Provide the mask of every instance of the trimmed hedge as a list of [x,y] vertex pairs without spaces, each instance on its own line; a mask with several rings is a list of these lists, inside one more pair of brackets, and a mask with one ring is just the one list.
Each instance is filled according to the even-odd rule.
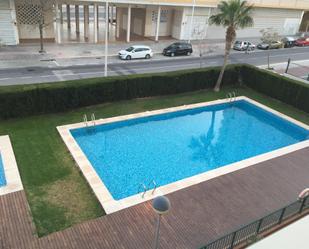
[[[156,74],[150,74],[134,75],[75,80],[62,82],[0,87],[0,118],[3,119],[33,115],[38,114],[59,112],[69,110],[75,108],[109,102],[137,98],[173,94],[198,90],[202,89],[213,88],[219,73],[220,67],[192,70],[179,71]],[[228,67],[223,81],[223,85],[235,85],[238,81],[238,68],[234,66]]]
[[[52,83],[26,85],[6,86],[0,87],[0,119],[5,119],[47,113],[51,113],[64,111],[80,107],[115,101],[137,98],[181,93],[203,89],[209,89],[213,88],[218,76],[220,70],[219,66],[205,69],[187,70],[154,74],[131,75],[125,76],[94,78]],[[223,80],[223,86],[237,86],[241,83],[257,91],[291,105],[297,108],[309,113],[309,85],[289,78],[248,65],[231,65],[227,67]]]
[[308,113],[309,113],[309,84],[304,83],[300,81],[294,80],[269,71],[264,70],[248,65],[240,65],[240,71],[241,81],[247,86],[258,92],[259,92],[293,106]]

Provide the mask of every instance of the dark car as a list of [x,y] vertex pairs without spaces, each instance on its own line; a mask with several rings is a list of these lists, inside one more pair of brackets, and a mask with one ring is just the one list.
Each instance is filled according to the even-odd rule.
[[192,45],[189,43],[182,42],[178,42],[170,45],[163,50],[163,55],[168,56],[173,56],[171,57],[178,55],[191,55],[193,51],[192,49]]
[[296,39],[293,37],[291,37],[287,36],[289,37],[284,37],[282,40],[282,41],[284,48],[290,48],[295,46]]

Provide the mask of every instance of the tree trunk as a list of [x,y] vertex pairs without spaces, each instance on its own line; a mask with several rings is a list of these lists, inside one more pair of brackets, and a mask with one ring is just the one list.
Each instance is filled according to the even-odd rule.
[[40,39],[40,49],[39,53],[43,53],[46,51],[44,51],[43,36],[43,25],[41,24],[39,24]]
[[214,88],[214,91],[219,93],[222,82],[222,81],[229,56],[233,41],[236,36],[235,30],[234,28],[230,26],[227,30],[226,33],[226,42],[225,49],[224,62],[219,75],[218,79]]

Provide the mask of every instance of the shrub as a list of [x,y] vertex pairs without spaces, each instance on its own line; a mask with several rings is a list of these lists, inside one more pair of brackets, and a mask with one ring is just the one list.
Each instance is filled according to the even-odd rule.
[[[63,82],[39,84],[10,86],[0,87],[0,119],[4,119],[46,113],[51,113],[65,111],[70,109],[102,103],[137,98],[181,93],[203,89],[209,89],[213,88],[218,76],[220,67],[213,67],[213,68],[189,70],[162,73],[158,74],[146,74],[76,80]],[[240,82],[257,91],[291,105],[306,112],[309,112],[309,85],[290,79],[274,73],[265,71],[249,65],[230,65],[225,72],[223,80],[223,86],[237,86]]]
[[308,113],[309,111],[309,85],[296,80],[290,79],[286,77],[279,75],[275,73],[260,69],[253,66],[247,65],[242,65],[239,70],[242,81],[245,85],[259,92],[293,106]]
[[[63,82],[14,86],[10,86],[0,87],[0,118],[3,119],[46,113],[58,112],[80,107],[92,105],[107,102],[144,97],[173,94],[210,88],[213,88],[219,73],[219,67],[214,68],[190,70],[179,71],[156,74],[150,74],[134,75],[76,80]],[[237,84],[238,78],[238,69],[234,65],[227,68],[223,83],[225,85],[230,85]]]

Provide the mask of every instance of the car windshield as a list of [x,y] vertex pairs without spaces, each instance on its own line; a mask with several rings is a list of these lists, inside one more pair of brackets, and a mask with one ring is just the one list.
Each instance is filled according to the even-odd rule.
[[125,50],[128,52],[130,52],[134,50],[134,47],[130,47]]
[[237,41],[236,40],[235,45],[240,45],[241,43],[241,41]]

